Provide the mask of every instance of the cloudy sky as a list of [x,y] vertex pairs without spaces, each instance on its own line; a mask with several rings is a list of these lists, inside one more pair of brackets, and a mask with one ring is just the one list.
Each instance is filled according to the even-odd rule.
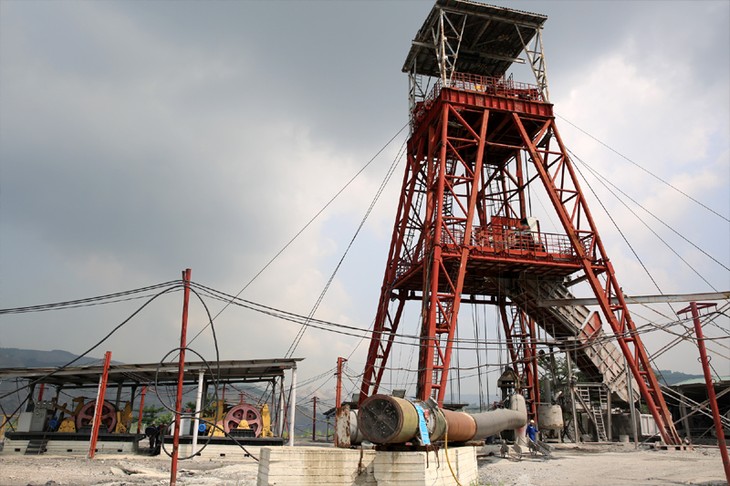
[[[386,146],[407,122],[407,77],[400,72],[411,40],[433,5],[431,1],[115,2],[0,0],[0,308],[64,301],[142,287],[179,278],[182,269],[192,267],[194,282],[236,295],[385,145],[384,150],[240,296],[301,315],[309,313],[351,240],[405,138],[404,131]],[[544,38],[551,94],[563,138],[575,154],[627,194],[620,198],[647,223],[641,221],[584,169],[595,192],[587,195],[624,290],[629,295],[660,293],[600,205],[607,209],[664,293],[730,290],[730,4],[726,0],[625,2],[531,1],[499,2],[493,4],[547,14]],[[373,321],[403,169],[402,162],[345,258],[315,317],[366,329]],[[83,352],[143,303],[138,300],[113,305],[0,317],[0,346]],[[178,344],[182,294],[176,292],[155,301],[92,355],[111,349],[117,361],[155,362]],[[283,357],[299,329],[298,325],[229,306],[215,319],[222,357],[231,359]],[[367,348],[358,339],[310,329],[294,354],[305,358],[299,379],[328,375],[338,356],[349,356],[352,375],[361,372]],[[658,367],[699,373],[695,348],[681,344],[657,359]],[[728,340],[713,342],[717,372],[730,375]],[[667,305],[635,311],[661,325],[674,318]],[[206,326],[202,307],[193,303],[189,336]],[[658,331],[645,336],[650,353],[674,337]],[[414,367],[412,348],[395,352],[393,366]],[[212,359],[212,341],[207,330],[192,347]],[[728,336],[727,319],[720,319],[706,330],[716,337]],[[215,314],[224,304],[207,301]],[[655,220],[629,197],[662,220]],[[331,394],[329,383],[319,393]]]

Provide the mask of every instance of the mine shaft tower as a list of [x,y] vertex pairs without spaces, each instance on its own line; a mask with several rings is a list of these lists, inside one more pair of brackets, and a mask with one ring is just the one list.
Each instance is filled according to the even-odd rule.
[[[407,301],[420,303],[420,336],[417,399],[433,398],[443,405],[461,303],[498,305],[506,332],[510,356],[533,415],[538,401],[535,326],[539,326],[567,347],[579,349],[578,366],[624,393],[631,383],[619,382],[619,373],[605,364],[625,356],[638,388],[655,419],[665,443],[673,444],[680,440],[641,341],[565,147],[558,131],[549,97],[541,33],[546,16],[460,0],[438,0],[413,41],[403,68],[409,77],[411,134],[407,146],[407,163],[389,253],[361,387],[360,400],[377,393]],[[600,303],[600,313],[538,306],[540,298],[571,295],[567,287],[577,282],[587,282]],[[530,210],[530,196],[539,193],[547,198],[562,228],[554,233],[543,232]],[[537,83],[531,85],[515,82],[506,73],[512,63],[527,63]],[[601,332],[601,318],[609,323],[621,352],[597,339]]]

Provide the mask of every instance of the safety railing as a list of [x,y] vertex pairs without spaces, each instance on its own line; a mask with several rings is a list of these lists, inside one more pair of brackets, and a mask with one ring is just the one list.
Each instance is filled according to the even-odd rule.
[[[564,234],[549,233],[499,225],[489,225],[474,228],[469,238],[465,238],[463,227],[457,226],[449,227],[441,232],[440,244],[448,248],[460,247],[466,245],[472,247],[475,253],[507,255],[517,258],[523,258],[531,260],[546,260],[560,262],[580,262],[580,256],[575,250],[568,236]],[[399,278],[424,258],[423,247],[412,248],[400,261],[395,275]],[[584,251],[592,258],[592,253],[589,240],[580,240]]]
[[417,102],[413,108],[412,121],[418,121],[429,110],[433,102],[440,94],[443,88],[448,88],[509,98],[534,101],[544,101],[542,94],[536,85],[520,82],[515,82],[512,78],[483,76],[465,73],[454,73],[452,79],[444,81],[437,79],[429,94],[421,101]]
[[543,101],[542,96],[537,86],[528,83],[516,82],[511,78],[499,77],[492,77],[463,73],[454,73],[453,78],[446,83],[446,87],[467,91],[471,91],[485,93],[493,95],[528,100]]
[[[551,259],[566,261],[574,260],[578,261],[580,257],[574,248],[568,236],[564,234],[549,233],[509,227],[487,225],[483,227],[478,227],[473,230],[470,241],[464,241],[463,231],[456,229],[442,236],[442,244],[454,244],[456,239],[461,238],[461,244],[467,244],[474,247],[478,251],[482,251],[498,253],[510,253],[524,255],[530,255],[534,257],[545,257],[549,255]],[[589,252],[588,247],[584,246],[584,251]]]

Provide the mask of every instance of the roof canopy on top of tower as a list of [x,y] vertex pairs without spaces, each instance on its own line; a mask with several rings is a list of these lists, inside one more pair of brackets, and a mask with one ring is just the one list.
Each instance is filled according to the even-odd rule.
[[517,58],[539,31],[546,20],[548,16],[463,0],[436,0],[435,4],[413,41],[402,72],[438,77],[449,75],[452,71],[487,76],[503,76],[513,62],[525,62]]

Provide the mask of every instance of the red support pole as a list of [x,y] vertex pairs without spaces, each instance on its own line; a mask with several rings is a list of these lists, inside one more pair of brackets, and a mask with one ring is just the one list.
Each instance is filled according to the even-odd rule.
[[[718,443],[724,467],[726,478],[730,485],[730,459],[727,448],[723,427],[721,420],[712,378],[710,371],[708,358],[705,346],[702,328],[700,321],[699,308],[697,302],[691,302],[689,308],[691,311],[694,323],[695,332],[697,336],[697,345],[699,349],[708,395],[708,400],[710,404],[717,435]],[[699,304],[704,308],[716,305],[714,304]],[[686,308],[679,313],[686,312]]]
[[139,412],[138,417],[138,421],[137,434],[141,433],[142,422],[144,407],[145,397],[147,390],[147,386],[144,386],[141,393],[141,398]]
[[108,374],[112,353],[108,351],[105,353],[103,373],[100,379],[99,387],[96,400],[92,430],[88,455],[88,459],[93,459],[95,452],[102,415],[105,397],[106,385],[107,387]]
[[40,402],[43,400],[44,388],[45,383],[41,383],[40,386],[38,397],[38,402]]
[[179,451],[179,444],[182,398],[185,358],[186,338],[190,289],[191,269],[187,269],[183,272],[184,290],[184,298],[179,358],[178,369],[178,374],[177,393],[175,409],[175,426],[174,430],[171,467],[170,486],[176,486],[177,466]]

